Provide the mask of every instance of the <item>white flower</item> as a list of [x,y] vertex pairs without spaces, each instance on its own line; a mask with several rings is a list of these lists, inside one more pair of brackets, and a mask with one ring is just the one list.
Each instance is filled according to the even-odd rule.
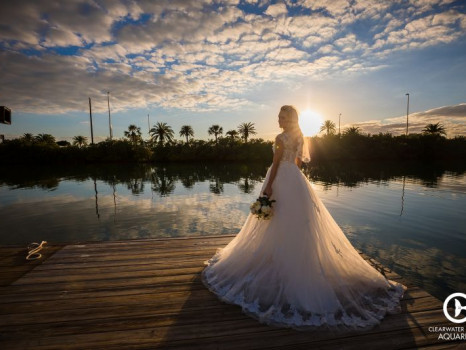
[[265,214],[269,214],[271,211],[271,207],[269,206],[263,206],[261,209],[261,211]]

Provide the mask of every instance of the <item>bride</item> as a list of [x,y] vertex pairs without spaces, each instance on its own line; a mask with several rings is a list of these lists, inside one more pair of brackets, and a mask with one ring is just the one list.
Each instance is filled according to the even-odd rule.
[[204,285],[224,302],[241,306],[243,312],[264,324],[303,330],[315,329],[319,327],[342,329],[369,329],[381,322],[385,315],[401,312],[400,301],[408,287],[394,281],[388,280],[360,256],[315,193],[306,177],[300,170],[301,162],[310,162],[309,152],[298,123],[298,114],[294,106],[282,106],[279,113],[279,125],[284,131],[277,136],[273,148],[274,152],[273,163],[268,169],[261,193],[276,201],[273,205],[274,213],[270,220],[260,220],[250,213],[239,232],[225,248],[218,248],[213,257],[204,262],[206,266],[201,274]]

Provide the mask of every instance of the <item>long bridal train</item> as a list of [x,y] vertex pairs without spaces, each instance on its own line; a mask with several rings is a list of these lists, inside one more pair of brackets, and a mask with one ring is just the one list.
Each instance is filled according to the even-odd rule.
[[[244,313],[264,324],[306,330],[324,327],[340,329],[369,329],[380,323],[386,315],[400,312],[400,301],[407,287],[397,282],[388,280],[361,257],[351,244],[316,194],[305,176],[291,160],[281,161],[273,184],[274,216],[269,220],[259,220],[250,213],[240,231],[227,246],[218,249],[213,257],[204,262],[206,266],[201,275],[203,283],[224,302],[239,305]],[[261,193],[270,175],[271,168],[269,166]]]

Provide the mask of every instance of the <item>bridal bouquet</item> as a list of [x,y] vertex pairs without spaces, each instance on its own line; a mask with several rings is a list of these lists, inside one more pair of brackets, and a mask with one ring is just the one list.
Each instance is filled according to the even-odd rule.
[[250,209],[251,213],[255,215],[258,219],[264,219],[266,220],[271,218],[273,214],[273,210],[272,205],[273,202],[276,202],[276,200],[271,200],[266,196],[259,196],[261,197],[257,198],[255,202],[254,202],[250,205]]

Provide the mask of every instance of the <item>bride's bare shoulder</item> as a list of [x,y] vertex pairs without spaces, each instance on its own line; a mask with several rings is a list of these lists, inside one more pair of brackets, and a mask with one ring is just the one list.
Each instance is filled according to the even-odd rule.
[[275,138],[275,140],[281,139],[286,135],[284,134],[286,133],[282,132],[278,134],[277,134]]

